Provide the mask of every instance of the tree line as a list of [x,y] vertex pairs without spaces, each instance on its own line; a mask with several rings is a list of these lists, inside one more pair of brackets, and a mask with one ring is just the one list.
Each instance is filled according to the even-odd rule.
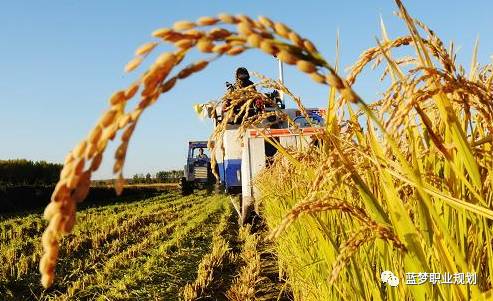
[[158,171],[155,175],[151,175],[151,173],[143,174],[136,174],[130,179],[127,181],[131,184],[154,183],[176,183],[180,181],[181,177],[183,177],[183,170],[171,170],[169,171]]
[[[12,160],[0,160],[0,185],[53,185],[58,181],[61,169],[63,168],[63,164],[51,163],[44,161],[34,161],[23,159],[16,159]],[[150,173],[145,174],[141,173],[133,175],[134,176],[126,181],[130,184],[153,183],[178,183],[183,175],[183,170],[170,170],[168,171],[160,171],[153,175]]]
[[54,184],[58,181],[61,169],[64,165],[56,163],[51,163],[44,161],[34,161],[23,159],[15,159],[13,160],[0,160],[0,184],[5,185],[50,185]]

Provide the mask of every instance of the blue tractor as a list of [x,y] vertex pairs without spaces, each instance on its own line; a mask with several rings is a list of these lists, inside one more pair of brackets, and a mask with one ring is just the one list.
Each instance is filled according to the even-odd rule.
[[192,193],[194,189],[201,189],[213,187],[215,180],[211,168],[210,158],[208,154],[207,141],[190,141],[188,145],[188,155],[186,164],[184,167],[184,174],[181,180],[182,195],[187,195]]

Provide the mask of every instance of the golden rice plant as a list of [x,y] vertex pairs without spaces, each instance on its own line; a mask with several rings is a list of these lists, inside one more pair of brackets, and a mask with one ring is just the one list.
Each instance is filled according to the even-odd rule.
[[[454,49],[446,49],[432,30],[409,16],[400,0],[396,0],[400,15],[410,31],[408,35],[391,40],[382,25],[383,38],[377,46],[364,52],[344,80],[320,54],[314,44],[283,24],[264,17],[253,19],[246,16],[222,14],[217,17],[202,17],[195,21],[179,21],[171,28],[157,29],[152,36],[173,46],[175,50],[162,53],[131,86],[115,93],[109,100],[109,107],[92,131],[67,157],[51,202],[44,214],[50,222],[42,239],[45,252],[40,263],[43,286],[53,284],[59,238],[73,228],[76,204],[86,197],[92,172],[98,168],[107,145],[122,130],[121,142],[115,154],[116,191],[121,191],[123,184],[122,170],[129,140],[142,113],[181,80],[207,67],[212,60],[223,55],[233,56],[252,49],[258,49],[296,67],[317,82],[330,85],[325,128],[316,136],[320,143],[308,152],[293,151],[271,141],[279,150],[280,156],[255,182],[262,192],[258,206],[272,231],[281,265],[287,274],[296,300],[349,299],[399,300],[408,299],[479,300],[491,297],[493,277],[492,206],[492,149],[493,117],[492,98],[493,66],[478,66],[474,58],[469,74],[456,64]],[[391,269],[401,277],[407,272],[478,272],[478,285],[433,286],[429,284],[391,288],[380,285],[379,272]],[[385,65],[385,76],[390,76],[391,84],[380,101],[369,104],[363,101],[351,87],[364,67],[372,62]],[[126,67],[127,72],[135,69],[158,44],[150,41],[137,49],[136,56]],[[414,47],[416,57],[394,59],[390,50],[407,46]],[[209,57],[183,66],[186,54],[195,48]],[[127,102],[136,95],[141,99],[133,109],[127,110]],[[260,119],[247,119],[243,128],[260,124]],[[303,108],[298,98],[294,97],[299,107]]]
[[[289,277],[296,299],[309,300],[372,299],[377,300],[482,300],[492,298],[493,241],[492,152],[493,114],[492,93],[493,65],[479,66],[474,57],[469,75],[455,63],[455,53],[446,49],[434,32],[420,22],[411,18],[398,0],[401,17],[410,29],[410,36],[389,41],[382,26],[384,40],[376,47],[365,51],[348,75],[345,83],[353,83],[363,68],[371,62],[386,63],[385,74],[391,77],[391,85],[378,102],[367,104],[358,99],[355,106],[341,101],[331,92],[326,128],[319,140],[323,143],[307,152],[293,152],[290,158],[278,156],[272,166],[256,179],[256,185],[261,189],[260,210],[273,230],[271,236],[276,239],[280,260]],[[477,285],[404,285],[404,276],[410,272],[477,273]],[[414,59],[392,59],[391,48],[412,45],[418,53]],[[385,270],[393,271],[402,278],[399,288],[381,286],[380,273]],[[426,38],[421,37],[418,27],[425,33]]]

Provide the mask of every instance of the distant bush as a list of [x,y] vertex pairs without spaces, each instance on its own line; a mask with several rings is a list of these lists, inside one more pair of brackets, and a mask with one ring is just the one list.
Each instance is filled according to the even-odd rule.
[[44,161],[33,161],[22,159],[17,159],[15,160],[0,160],[0,185],[48,185],[56,183],[58,181],[60,172],[63,166],[62,164],[52,163]]

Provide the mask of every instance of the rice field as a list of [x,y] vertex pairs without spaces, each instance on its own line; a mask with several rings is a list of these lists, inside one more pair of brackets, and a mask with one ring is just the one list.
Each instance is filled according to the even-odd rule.
[[44,291],[40,285],[38,266],[41,253],[40,236],[46,224],[39,214],[2,220],[0,224],[0,253],[2,264],[0,268],[0,300],[25,300],[32,299],[49,300],[53,299],[60,300],[94,299],[107,300],[138,299],[170,300],[179,298],[182,286],[195,279],[196,267],[201,259],[201,255],[207,252],[212,231],[218,226],[217,221],[230,212],[224,197],[206,196],[199,194],[183,198],[171,193],[165,195],[129,204],[104,206],[81,211],[77,218],[77,225],[71,234],[63,238],[59,264],[57,268],[61,276],[51,290]]
[[[5,218],[0,221],[0,257],[2,264],[0,268],[0,300],[245,300],[249,296],[262,297],[265,301],[274,295],[282,300],[288,300],[281,284],[277,279],[276,261],[271,247],[259,243],[261,234],[251,234],[249,228],[240,228],[227,196],[211,196],[202,191],[188,197],[182,197],[173,191],[159,196],[130,203],[101,206],[80,211],[74,231],[61,240],[60,260],[56,270],[60,276],[53,287],[46,290],[41,286],[38,268],[41,252],[40,236],[46,224],[39,213],[20,217]],[[248,282],[242,277],[253,268],[257,272],[248,276]],[[252,282],[257,286],[255,290],[247,288]],[[256,261],[250,261],[248,256],[255,256]],[[245,241],[255,241],[254,245]]]
[[214,221],[226,212],[226,204],[222,198],[197,196],[181,198],[173,194],[167,195],[129,204],[105,206],[81,211],[77,218],[77,225],[72,233],[63,239],[58,270],[63,275],[52,289],[45,291],[40,289],[38,266],[41,252],[40,239],[45,224],[40,215],[32,215],[24,217],[3,220],[0,224],[1,233],[0,252],[3,262],[0,273],[0,299],[5,300],[38,299],[44,300],[57,299],[117,299],[150,298],[157,296],[163,300],[176,298],[182,286],[194,279],[195,267],[194,262],[200,261],[200,255],[207,250],[208,234],[216,225]]

